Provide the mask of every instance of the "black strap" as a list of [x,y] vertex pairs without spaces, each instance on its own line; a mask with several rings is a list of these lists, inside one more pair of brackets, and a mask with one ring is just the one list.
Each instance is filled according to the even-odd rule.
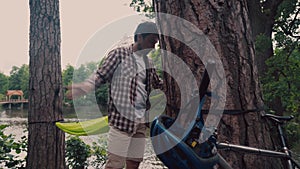
[[259,112],[265,110],[263,109],[250,109],[248,110],[221,110],[211,111],[211,112],[209,111],[211,110],[201,110],[202,114],[206,114],[211,113],[218,112],[222,111],[222,114],[231,115],[237,115],[253,112]]
[[64,121],[62,118],[61,120],[51,121],[33,121],[27,123],[29,124],[55,124],[57,122],[63,122]]
[[[201,110],[202,115],[203,114],[207,114],[212,113],[214,114],[214,112],[219,112],[215,114],[220,114],[218,113],[222,112],[222,114],[231,115],[237,115],[253,112],[259,112],[265,110],[263,109],[250,109],[248,110],[214,110],[216,111],[210,110]],[[176,107],[169,104],[166,105],[168,106],[172,109],[177,112],[181,110],[180,109]]]
[[199,88],[199,96],[201,100],[205,95],[207,93],[210,82],[210,76],[213,72],[215,69],[215,65],[216,65],[214,61],[210,60],[209,60],[207,64],[207,66],[203,74],[201,82]]

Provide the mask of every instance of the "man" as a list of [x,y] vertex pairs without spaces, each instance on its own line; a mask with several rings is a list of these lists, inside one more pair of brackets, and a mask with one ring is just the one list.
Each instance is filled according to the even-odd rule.
[[147,120],[147,114],[150,107],[149,97],[151,88],[162,89],[162,84],[155,70],[151,61],[147,56],[147,55],[155,46],[158,40],[158,32],[155,24],[151,22],[145,22],[138,25],[134,34],[134,44],[127,47],[120,47],[115,49],[110,52],[100,68],[96,71],[94,75],[82,83],[74,84],[68,88],[71,90],[67,95],[68,98],[75,98],[83,95],[91,91],[105,83],[109,83],[109,100],[108,113],[110,129],[108,135],[108,159],[105,168],[108,169],[119,169],[125,166],[128,169],[137,169],[143,157],[145,146],[145,136]]

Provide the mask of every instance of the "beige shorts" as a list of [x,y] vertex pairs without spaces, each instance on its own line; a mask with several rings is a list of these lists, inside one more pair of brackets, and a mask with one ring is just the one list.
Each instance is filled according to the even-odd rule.
[[131,135],[125,132],[123,132],[111,126],[110,127],[108,135],[108,158],[106,163],[106,167],[117,168],[123,168],[125,165],[126,160],[130,160],[140,162],[144,159],[143,158],[145,148],[146,126],[144,125],[139,125],[135,134]]

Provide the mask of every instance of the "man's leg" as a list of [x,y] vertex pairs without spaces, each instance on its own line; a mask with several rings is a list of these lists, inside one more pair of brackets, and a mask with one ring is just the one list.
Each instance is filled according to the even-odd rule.
[[139,165],[140,165],[141,161],[127,160],[126,161],[126,169],[138,169]]
[[108,158],[105,167],[105,169],[120,169],[124,168],[126,160],[128,149],[130,142],[131,137],[128,136],[128,134],[118,130],[110,126],[109,132],[108,135],[108,147],[107,156]]
[[145,141],[146,135],[146,126],[143,124],[139,124],[136,133],[132,136],[130,144],[128,149],[128,153],[126,161],[126,169],[138,169],[139,166],[143,159],[144,152],[145,148],[145,144],[146,140]]
[[123,157],[107,152],[108,154],[108,158],[106,162],[105,169],[122,169],[124,168],[126,159]]

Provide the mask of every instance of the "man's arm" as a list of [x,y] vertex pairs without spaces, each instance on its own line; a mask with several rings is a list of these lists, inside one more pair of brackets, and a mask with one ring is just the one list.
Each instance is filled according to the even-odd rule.
[[70,85],[65,88],[68,90],[68,91],[66,95],[67,98],[70,99],[75,99],[80,97],[88,93],[94,89],[94,84],[90,83],[86,81],[79,83]]
[[108,55],[107,57],[95,73],[83,82],[71,85],[66,87],[68,91],[69,92],[65,96],[69,99],[75,99],[80,97],[90,92],[96,88],[94,87],[99,87],[100,85],[110,81],[116,68],[117,68],[120,62],[121,62],[120,57],[118,57],[117,50],[112,50]]

